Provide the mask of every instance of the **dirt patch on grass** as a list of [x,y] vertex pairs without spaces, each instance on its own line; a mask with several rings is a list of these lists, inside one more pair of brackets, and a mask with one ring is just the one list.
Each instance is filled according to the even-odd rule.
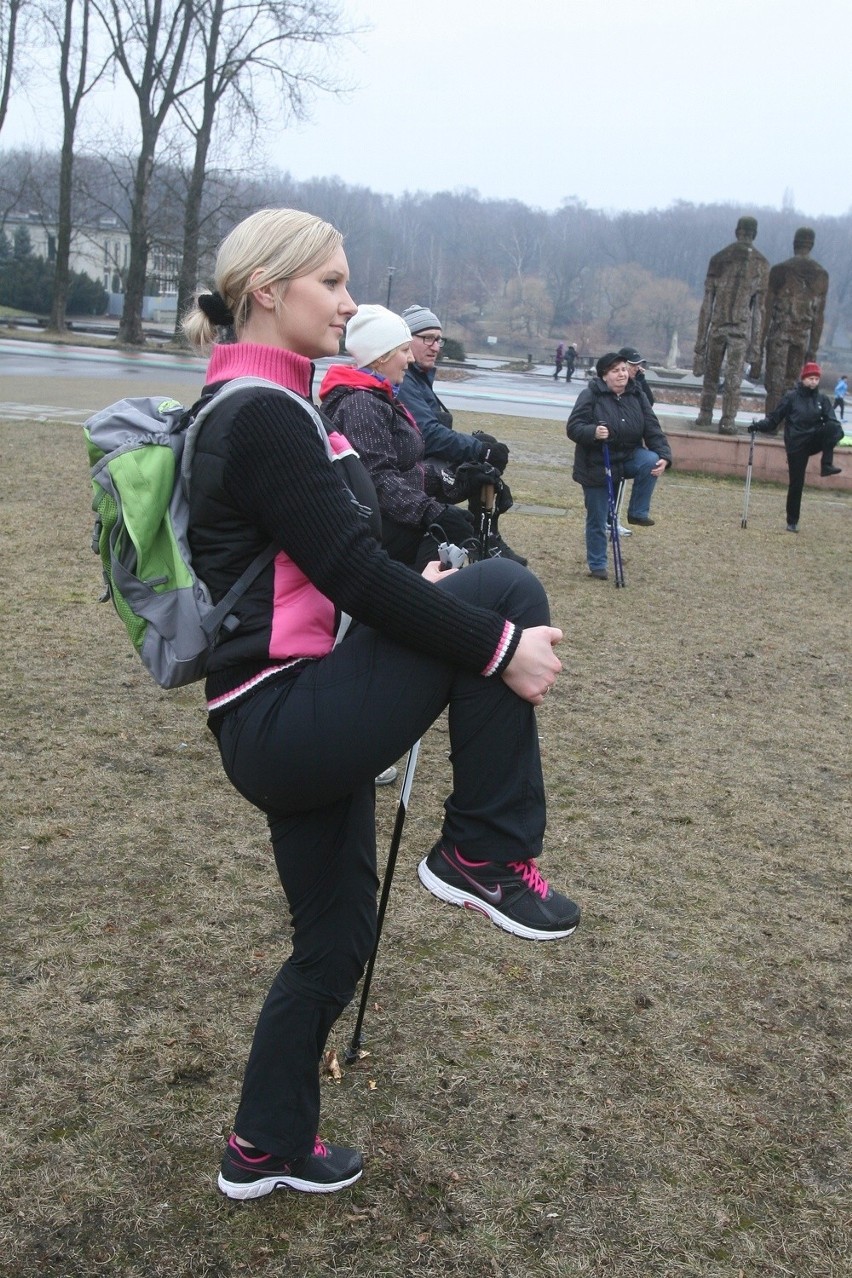
[[[414,865],[436,836],[449,777],[445,723],[425,738],[365,1030],[369,1055],[324,1088],[324,1132],[365,1149],[367,1173],[352,1190],[326,1199],[284,1194],[245,1207],[222,1200],[213,1184],[256,1011],[287,946],[287,925],[262,821],[224,781],[197,688],[165,693],[151,683],[98,594],[81,432],[61,425],[2,423],[3,747],[4,1210],[0,1274],[72,1278],[105,1271],[133,1278],[438,1274],[469,1278],[842,1275],[849,1272],[849,915],[849,500],[806,491],[800,535],[784,533],[782,490],[754,485],[748,531],[740,530],[741,485],[668,474],[655,498],[656,526],[625,541],[626,591],[585,577],[580,492],[562,463],[555,423],[492,419],[512,448],[515,498],[565,514],[506,516],[503,529],[545,582],[565,637],[563,674],[539,716],[551,812],[542,870],[584,905],[584,923],[568,943],[526,944],[426,895]],[[380,849],[387,849],[398,791],[379,791]],[[341,1059],[355,1018],[350,1010],[333,1035]]]

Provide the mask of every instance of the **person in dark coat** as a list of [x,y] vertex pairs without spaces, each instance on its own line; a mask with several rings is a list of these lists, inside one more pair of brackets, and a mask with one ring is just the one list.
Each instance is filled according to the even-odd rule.
[[833,449],[843,436],[843,428],[836,418],[829,397],[818,390],[822,369],[815,361],[803,365],[800,379],[796,386],[784,395],[774,410],[765,418],[754,423],[749,430],[772,434],[776,433],[780,424],[784,420],[784,442],[787,455],[789,482],[786,503],[787,531],[797,533],[800,514],[801,500],[809,457],[817,453],[822,453],[820,475],[826,477],[841,473],[841,468],[833,465]]
[[590,577],[607,580],[607,543],[608,493],[602,445],[608,443],[613,482],[616,487],[622,478],[634,479],[627,517],[628,523],[645,527],[653,526],[654,520],[650,518],[650,501],[657,479],[673,463],[670,446],[648,401],[629,376],[627,362],[616,352],[609,352],[596,362],[596,376],[579,395],[566,427],[568,436],[575,444],[573,479],[584,487],[586,551]]
[[569,344],[565,352],[564,361],[566,373],[566,383],[572,380],[576,364],[576,349],[573,344]]
[[454,467],[467,462],[482,462],[495,466],[502,475],[510,459],[508,446],[481,431],[470,436],[453,428],[453,415],[434,390],[435,370],[444,342],[441,323],[433,311],[417,303],[401,313],[411,333],[413,361],[407,369],[399,390],[399,398],[416,422],[423,436],[426,457]]
[[[431,309],[416,303],[404,310],[401,317],[410,329],[414,362],[409,365],[399,389],[399,398],[414,419],[423,436],[426,462],[456,469],[467,463],[483,463],[496,468],[502,477],[509,460],[509,447],[483,431],[467,434],[454,430],[452,413],[434,392],[435,369],[444,341],[441,322]],[[526,566],[527,560],[511,548],[499,532],[495,518],[492,523],[488,554],[493,557],[511,558]],[[510,509],[507,486],[503,490],[504,504],[498,507],[497,514]],[[475,520],[479,518],[482,504],[473,501],[470,508]]]

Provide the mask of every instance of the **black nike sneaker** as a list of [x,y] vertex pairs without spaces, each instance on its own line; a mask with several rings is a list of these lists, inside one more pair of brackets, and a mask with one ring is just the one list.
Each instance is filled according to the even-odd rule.
[[418,867],[418,876],[423,885],[439,899],[482,913],[498,926],[510,933],[527,939],[542,940],[560,939],[572,935],[580,920],[581,911],[578,905],[553,889],[541,875],[534,859],[504,863],[468,860],[450,843],[440,839]]
[[362,1175],[363,1161],[358,1151],[324,1143],[317,1136],[312,1154],[289,1161],[255,1150],[249,1151],[240,1146],[232,1134],[223,1157],[217,1186],[228,1198],[243,1200],[260,1198],[279,1188],[286,1188],[309,1193],[331,1193],[353,1184]]

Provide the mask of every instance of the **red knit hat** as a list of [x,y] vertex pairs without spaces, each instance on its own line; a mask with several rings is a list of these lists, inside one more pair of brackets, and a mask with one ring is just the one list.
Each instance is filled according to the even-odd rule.
[[811,376],[822,377],[822,370],[820,365],[815,362],[808,362],[803,366],[801,374],[801,380]]

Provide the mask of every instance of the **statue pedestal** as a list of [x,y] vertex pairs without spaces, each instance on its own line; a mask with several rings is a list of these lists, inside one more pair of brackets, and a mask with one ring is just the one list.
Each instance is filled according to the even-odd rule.
[[[654,407],[661,410],[657,414],[672,450],[675,470],[740,478],[744,478],[747,469],[750,440],[749,433],[727,436],[685,427],[683,419],[666,415],[662,404]],[[781,438],[757,434],[752,473],[754,481],[765,481],[788,485],[788,474],[785,448]],[[852,448],[838,446],[835,455],[835,463],[843,468],[840,475],[824,478],[819,475],[820,458],[818,453],[809,461],[805,486],[836,491],[852,491]]]

